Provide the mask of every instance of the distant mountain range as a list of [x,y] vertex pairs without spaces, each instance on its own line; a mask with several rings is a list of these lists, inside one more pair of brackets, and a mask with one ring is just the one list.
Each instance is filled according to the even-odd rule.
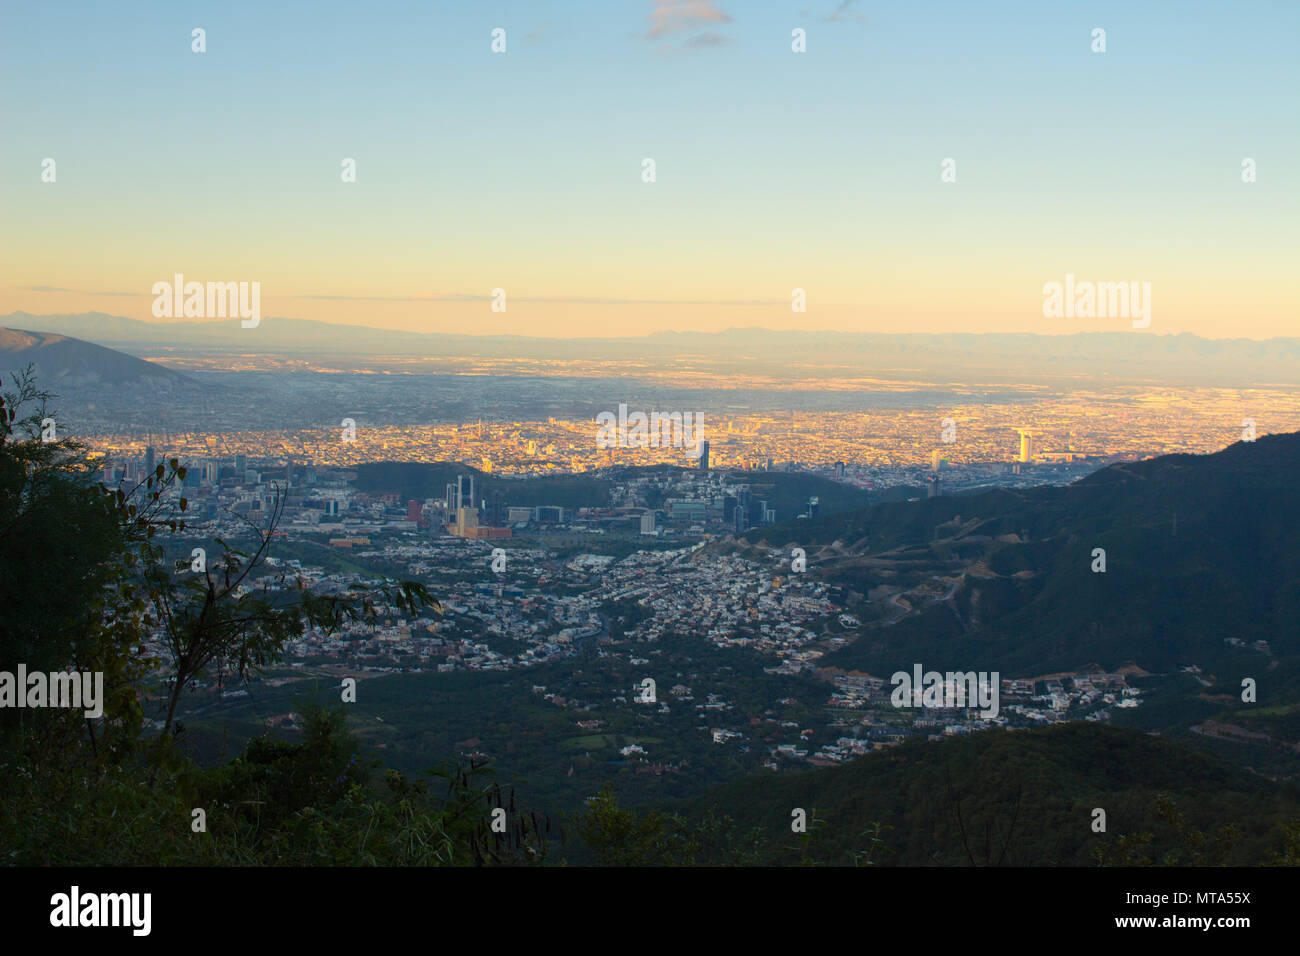
[[597,338],[539,338],[520,336],[404,332],[300,319],[265,317],[257,328],[243,329],[238,320],[146,322],[108,314],[40,315],[18,312],[0,318],[4,325],[61,334],[129,350],[171,348],[213,352],[259,352],[314,356],[478,357],[508,359],[619,361],[671,365],[673,359],[758,371],[798,367],[804,377],[861,375],[943,381],[1077,379],[1079,386],[1143,380],[1209,384],[1300,383],[1300,338],[1248,339],[1206,339],[1191,334],[1165,335],[1124,331],[1062,335],[1002,334],[898,334],[780,331],[741,327],[716,333],[663,332],[637,337]]
[[40,385],[61,388],[72,387],[87,387],[104,384],[151,383],[170,385],[189,383],[188,379],[177,372],[119,351],[58,333],[29,331],[10,328],[0,328],[0,372],[8,376],[30,364],[35,365]]

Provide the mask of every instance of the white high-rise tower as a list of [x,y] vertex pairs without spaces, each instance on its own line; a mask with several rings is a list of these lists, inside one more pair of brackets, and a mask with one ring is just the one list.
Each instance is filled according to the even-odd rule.
[[1031,432],[1026,429],[1017,429],[1020,436],[1020,447],[1018,460],[1023,463],[1027,463],[1032,461],[1033,449],[1033,445]]

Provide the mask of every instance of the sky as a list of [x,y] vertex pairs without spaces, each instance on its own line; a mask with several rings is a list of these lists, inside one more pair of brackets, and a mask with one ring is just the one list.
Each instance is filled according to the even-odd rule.
[[[1073,332],[1089,330],[1259,338],[1300,334],[1300,255],[1300,2],[923,2],[712,0],[228,3],[134,2],[4,4],[0,12],[0,314],[98,311],[152,321],[153,285],[182,273],[187,281],[260,282],[262,314],[428,332],[574,337],[742,327],[879,332]],[[1044,284],[1074,282],[1150,282],[1151,325],[1136,331],[1127,318],[1045,317]],[[492,52],[493,29],[505,30],[505,53]],[[193,52],[193,28],[205,30],[206,52]],[[343,182],[343,160],[356,160],[356,182]],[[792,52],[794,29],[805,30],[806,52]],[[493,289],[505,290],[505,311],[492,311]],[[1242,182],[1244,159],[1255,161],[1255,182]],[[794,289],[805,291],[806,312],[792,309]],[[1094,29],[1105,29],[1105,52],[1094,52]],[[643,160],[654,160],[655,182],[644,182]]]

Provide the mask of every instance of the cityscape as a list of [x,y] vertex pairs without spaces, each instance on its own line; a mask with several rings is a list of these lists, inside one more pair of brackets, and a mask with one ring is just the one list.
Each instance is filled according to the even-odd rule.
[[778,918],[811,916],[832,945],[860,924],[889,945],[914,945],[937,905],[944,930],[1093,944],[1153,929],[1189,929],[1227,943],[1256,928],[1287,932],[1285,874],[1300,865],[1300,228],[1300,4],[1250,0],[1225,3],[801,0],[529,0],[108,4],[11,4],[0,16],[0,219],[0,922],[17,933],[194,943],[204,912],[237,913],[261,945],[357,947],[410,920],[523,928],[525,914],[599,937],[662,945],[679,926],[656,918],[639,883],[671,868],[685,898],[716,910],[758,898]]

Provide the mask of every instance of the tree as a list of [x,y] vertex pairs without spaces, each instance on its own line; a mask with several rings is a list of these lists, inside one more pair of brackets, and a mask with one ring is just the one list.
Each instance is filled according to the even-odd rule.
[[[1235,824],[1225,824],[1207,836],[1205,832],[1190,825],[1169,792],[1161,792],[1154,797],[1151,816],[1168,831],[1159,842],[1151,831],[1130,835],[1122,834],[1112,843],[1101,843],[1094,849],[1094,858],[1099,866],[1196,866],[1225,865],[1228,854],[1241,839],[1243,831]],[[1168,848],[1153,860],[1152,852],[1158,845]]]
[[610,786],[606,784],[599,793],[589,799],[585,808],[576,819],[575,830],[602,866],[758,865],[767,843],[757,828],[743,835],[738,832],[733,818],[710,811],[695,825],[679,815],[652,810],[643,815],[620,806]]
[[116,731],[114,741],[97,740],[93,726],[80,711],[53,709],[0,711],[0,735],[38,760],[49,760],[67,751],[59,742],[69,734],[85,734],[95,756],[105,756],[138,732],[139,722],[132,685],[144,674],[138,651],[143,637],[139,611],[118,591],[126,536],[115,506],[95,480],[95,469],[79,443],[57,436],[60,429],[48,407],[51,394],[36,387],[34,368],[30,366],[9,378],[8,387],[0,389],[0,609],[0,668],[12,672],[20,662],[31,671],[75,670],[103,672],[108,718],[101,725],[101,735]]
[[183,481],[187,470],[173,457],[130,492],[116,491],[119,515],[129,531],[128,566],[135,570],[131,593],[141,593],[148,608],[147,623],[159,630],[170,657],[169,689],[163,736],[172,736],[181,693],[209,670],[244,681],[259,668],[280,659],[285,643],[313,627],[332,633],[346,621],[365,621],[373,625],[381,615],[397,612],[413,614],[426,607],[441,613],[441,605],[418,581],[385,582],[374,589],[355,584],[345,595],[320,595],[308,590],[299,574],[291,582],[287,571],[259,576],[285,506],[278,487],[265,528],[247,521],[255,545],[249,553],[239,550],[218,538],[222,553],[199,573],[181,574],[167,565],[159,531],[183,532],[187,499],[174,493],[177,483]]
[[[317,595],[285,573],[260,574],[284,506],[278,491],[265,528],[248,523],[255,543],[247,554],[218,539],[221,552],[199,573],[179,574],[165,563],[165,539],[185,530],[186,498],[177,493],[187,471],[174,457],[130,488],[106,488],[80,443],[48,433],[50,393],[37,389],[33,367],[16,375],[13,389],[0,393],[0,604],[6,612],[0,626],[0,663],[52,670],[68,666],[105,673],[107,730],[114,730],[113,751],[130,750],[142,724],[141,689],[150,663],[163,667],[168,698],[162,738],[171,738],[182,692],[210,670],[243,681],[259,667],[279,659],[286,642],[313,626],[329,633],[347,622],[364,621],[373,625],[382,614],[442,608],[421,583],[386,581],[375,587],[354,586],[342,595]],[[167,651],[167,661],[146,661],[145,641],[157,637]],[[68,712],[55,712],[44,719],[46,728],[69,726]],[[93,751],[101,750],[89,721],[84,724]],[[39,719],[20,710],[5,722]]]

